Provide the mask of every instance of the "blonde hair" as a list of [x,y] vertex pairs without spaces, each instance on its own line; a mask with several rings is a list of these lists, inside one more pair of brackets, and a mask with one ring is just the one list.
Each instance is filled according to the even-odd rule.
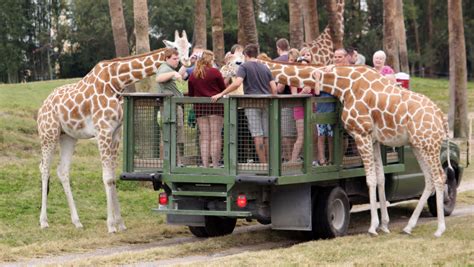
[[214,54],[213,52],[208,50],[204,50],[201,56],[196,63],[196,66],[193,72],[193,75],[197,78],[204,79],[205,77],[206,69],[212,67],[212,63],[214,59]]
[[288,59],[289,61],[290,57],[294,59],[294,61],[295,63],[298,58],[300,54],[300,53],[297,49],[293,48],[289,50],[288,55]]

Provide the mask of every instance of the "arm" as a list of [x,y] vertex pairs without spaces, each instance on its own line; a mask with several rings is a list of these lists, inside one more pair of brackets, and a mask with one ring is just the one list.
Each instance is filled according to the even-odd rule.
[[294,86],[290,86],[291,94],[294,95],[298,94],[297,89],[298,88]]
[[223,96],[231,92],[236,90],[242,83],[243,82],[243,78],[239,77],[237,77],[231,85],[230,85],[222,92],[213,96],[212,97],[212,102],[215,102]]
[[156,82],[161,83],[167,82],[170,80],[174,78],[175,79],[181,80],[182,78],[180,74],[178,72],[175,71],[171,72],[163,73],[156,76]]
[[273,95],[277,95],[278,93],[278,91],[276,83],[274,80],[271,80],[270,83],[271,94]]

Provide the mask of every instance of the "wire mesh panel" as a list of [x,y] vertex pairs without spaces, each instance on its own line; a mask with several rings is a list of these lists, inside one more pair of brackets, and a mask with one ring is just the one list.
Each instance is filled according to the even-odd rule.
[[176,105],[176,162],[178,167],[193,167],[216,168],[224,168],[223,155],[223,140],[224,136],[223,132],[224,120],[224,106],[220,103],[188,103]]
[[280,126],[280,137],[281,135],[280,149],[282,157],[282,161],[281,170],[283,175],[294,174],[298,174],[303,172],[303,163],[304,159],[303,155],[304,133],[305,126],[304,121],[304,98],[288,98],[284,99],[280,99],[280,107],[281,111],[280,116],[281,121]]
[[269,150],[268,144],[269,114],[269,99],[261,99],[243,98],[238,100],[237,129],[237,152],[238,172],[262,174],[268,174]]
[[163,124],[162,121],[163,107],[162,102],[155,98],[144,98],[140,99],[135,99],[133,107],[133,134],[134,138],[133,143],[133,154],[134,168],[135,170],[150,169],[155,169],[159,170],[163,168],[163,147],[162,138],[163,134],[162,129]]
[[347,168],[354,167],[358,167],[363,165],[362,160],[358,151],[355,141],[350,135],[345,132],[344,131],[343,140],[343,166]]

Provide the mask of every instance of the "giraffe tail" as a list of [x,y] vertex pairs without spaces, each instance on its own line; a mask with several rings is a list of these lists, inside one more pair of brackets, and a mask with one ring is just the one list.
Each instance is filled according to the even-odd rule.
[[450,136],[448,119],[445,117],[444,116],[443,121],[444,127],[446,132],[447,142],[446,141],[447,149],[447,154],[448,172],[448,177],[455,174],[454,171],[454,169],[451,164],[450,155]]

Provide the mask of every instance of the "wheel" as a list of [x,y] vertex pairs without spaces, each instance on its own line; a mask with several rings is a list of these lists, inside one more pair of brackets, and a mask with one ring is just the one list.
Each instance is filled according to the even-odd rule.
[[236,218],[219,217],[213,216],[205,216],[205,226],[188,226],[191,233],[197,237],[213,237],[227,235],[232,233],[235,227],[236,223]]
[[188,226],[189,229],[192,234],[197,237],[202,238],[209,237],[209,236],[205,228],[206,227],[194,226]]
[[[443,197],[444,201],[444,215],[449,216],[453,211],[455,207],[457,195],[457,182],[455,176],[455,171],[448,172],[448,168],[447,167],[443,169],[447,176]],[[437,214],[436,193],[434,195],[428,198],[428,205],[430,213],[436,218]]]
[[312,232],[314,238],[322,238],[324,239],[337,237],[346,235],[348,229],[350,218],[350,204],[347,196],[344,190],[339,187],[335,187],[331,188],[326,188],[319,191],[313,203]]
[[235,227],[237,218],[220,217],[214,216],[206,216],[205,219],[205,227],[209,237],[221,236],[231,234],[233,231]]

